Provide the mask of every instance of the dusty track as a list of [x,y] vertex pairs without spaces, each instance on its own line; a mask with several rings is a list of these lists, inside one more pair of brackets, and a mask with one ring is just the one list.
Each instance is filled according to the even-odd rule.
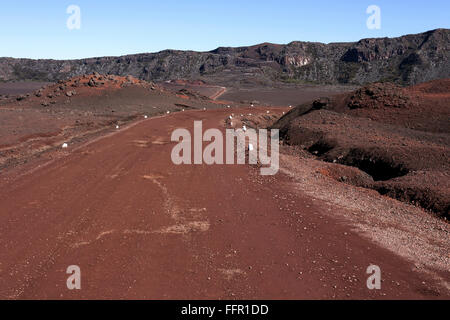
[[213,99],[211,100],[216,100],[227,92],[227,88],[225,87],[221,87],[219,92],[218,92],[209,98]]
[[[274,177],[260,177],[258,169],[248,166],[176,166],[172,164],[170,134],[176,128],[185,127],[191,129],[194,120],[204,120],[204,127],[224,128],[224,120],[231,111],[213,110],[208,112],[191,111],[148,120],[72,151],[52,164],[12,180],[0,176],[0,298],[19,299],[75,298],[212,299],[266,298],[271,299],[372,298],[436,298],[423,286],[434,281],[414,271],[412,264],[357,234],[326,207],[305,194],[297,193],[290,188],[291,178],[281,173]],[[370,292],[366,286],[366,268],[373,263],[381,266],[383,274],[383,290]],[[76,264],[82,268],[82,291],[69,291],[66,287],[66,267]]]

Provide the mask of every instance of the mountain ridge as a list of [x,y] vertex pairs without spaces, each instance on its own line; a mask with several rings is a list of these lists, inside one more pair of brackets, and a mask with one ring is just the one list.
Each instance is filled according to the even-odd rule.
[[210,51],[200,52],[169,49],[154,53],[143,53],[120,56],[99,57],[71,60],[65,60],[13,58],[0,58],[0,81],[16,81],[27,80],[56,81],[94,72],[124,76],[129,75],[148,81],[164,81],[174,79],[200,79],[221,84],[241,84],[247,82],[257,82],[263,84],[269,84],[280,81],[298,83],[337,84],[362,84],[380,81],[390,81],[407,85],[415,84],[435,79],[450,78],[450,30],[441,28],[417,34],[411,34],[394,38],[368,38],[353,42],[343,42],[329,43],[294,41],[287,44],[264,43],[251,46],[235,47],[219,47]]

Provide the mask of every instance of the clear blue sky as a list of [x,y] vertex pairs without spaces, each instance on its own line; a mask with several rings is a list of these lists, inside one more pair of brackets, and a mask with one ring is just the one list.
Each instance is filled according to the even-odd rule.
[[[450,0],[444,0],[308,0],[287,0],[283,1],[267,0],[165,0],[161,1],[147,0],[130,0],[126,1],[112,0],[36,0],[21,0],[9,1],[3,0],[0,7],[0,57],[50,58],[59,59],[118,55],[174,49],[208,51],[220,46],[245,46],[264,42],[287,43],[296,40],[305,41],[332,42],[353,41],[369,37],[399,36],[404,34],[417,33],[437,28],[450,28]],[[369,30],[366,26],[366,8],[373,3],[381,8],[382,25],[380,30]],[[70,4],[78,5],[81,9],[81,30],[70,30],[65,26],[69,15],[65,11]]]

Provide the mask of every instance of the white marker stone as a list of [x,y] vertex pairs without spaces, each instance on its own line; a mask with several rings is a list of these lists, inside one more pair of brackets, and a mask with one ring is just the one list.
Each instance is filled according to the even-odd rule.
[[146,119],[149,117],[146,115],[143,117]]
[[248,145],[248,150],[251,151],[255,150],[254,149],[253,145],[251,144]]
[[244,125],[242,129],[243,129],[244,133],[245,132],[247,131],[247,127]]
[[62,146],[63,150],[64,149],[68,148],[68,144],[66,143],[65,142]]

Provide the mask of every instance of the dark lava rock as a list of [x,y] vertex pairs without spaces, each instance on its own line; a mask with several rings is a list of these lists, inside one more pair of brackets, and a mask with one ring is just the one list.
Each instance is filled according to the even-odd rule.
[[[286,45],[280,45],[265,43],[249,47],[231,48],[221,48],[208,52],[201,52],[166,50],[161,52],[131,55],[119,57],[106,57],[65,61],[0,58],[0,70],[4,70],[1,80],[7,81],[18,80],[40,80],[53,82],[63,77],[67,79],[94,71],[93,75],[100,78],[101,74],[131,75],[146,81],[163,81],[173,79],[196,79],[200,77],[234,85],[236,81],[241,81],[243,74],[248,73],[254,75],[260,83],[272,83],[276,81],[290,81],[297,82],[363,84],[384,81],[389,81],[404,84],[415,84],[436,79],[450,78],[450,29],[438,29],[422,33],[393,38],[364,39],[354,43],[333,43],[327,44],[311,42],[292,42]],[[60,73],[64,69],[69,71]]]

